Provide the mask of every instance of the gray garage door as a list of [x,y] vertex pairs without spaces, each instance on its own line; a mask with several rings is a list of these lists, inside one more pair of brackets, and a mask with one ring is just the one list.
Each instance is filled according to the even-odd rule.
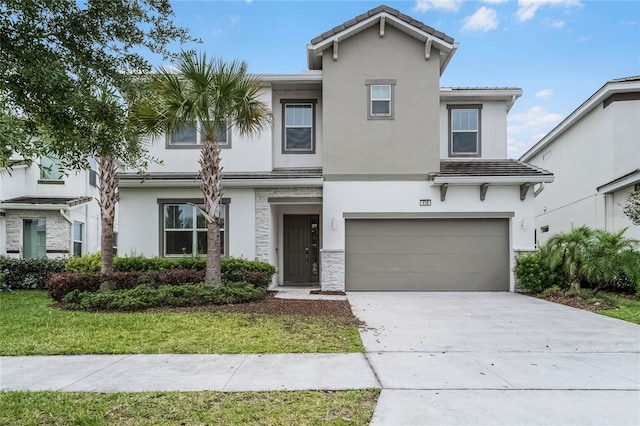
[[351,291],[413,290],[432,291],[509,291],[509,266],[508,219],[348,219],[346,223],[346,290]]

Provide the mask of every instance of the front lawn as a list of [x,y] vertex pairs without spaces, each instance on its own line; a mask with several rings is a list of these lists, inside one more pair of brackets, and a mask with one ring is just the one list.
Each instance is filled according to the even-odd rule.
[[108,354],[201,353],[233,354],[248,353],[301,353],[362,352],[363,348],[356,324],[343,317],[259,314],[253,313],[203,312],[169,312],[99,313],[64,311],[51,306],[52,302],[44,291],[15,291],[11,293],[0,292],[0,355]]
[[0,424],[19,426],[45,424],[68,425],[199,425],[203,424],[228,425],[253,424],[258,425],[367,425],[371,418],[380,390],[350,390],[346,391],[296,391],[224,393],[216,392],[168,392],[112,393],[104,394],[92,393],[38,392],[0,392]]

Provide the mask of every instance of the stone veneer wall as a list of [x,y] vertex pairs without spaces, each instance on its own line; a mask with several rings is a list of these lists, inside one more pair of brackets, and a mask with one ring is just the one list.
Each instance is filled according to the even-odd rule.
[[321,262],[321,287],[323,291],[345,291],[345,254],[344,250],[332,249],[322,249],[320,254]]
[[299,198],[322,197],[322,187],[312,187],[308,188],[302,187],[284,187],[280,188],[255,188],[255,251],[256,259],[269,263],[271,234],[270,219],[271,217],[270,206],[267,198],[276,197],[301,197]]
[[70,249],[71,225],[62,216],[59,211],[17,210],[7,210],[5,218],[6,220],[6,249],[8,253],[16,254],[21,249],[22,243],[21,239],[22,219],[46,218],[46,245],[47,253],[58,254],[68,254]]

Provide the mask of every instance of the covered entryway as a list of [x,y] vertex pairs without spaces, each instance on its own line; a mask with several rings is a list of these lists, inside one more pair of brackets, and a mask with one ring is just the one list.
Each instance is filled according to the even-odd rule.
[[284,285],[314,284],[319,282],[319,215],[310,215],[290,214],[283,216],[284,232],[284,239],[283,243],[284,249],[283,264],[284,274]]
[[509,291],[509,219],[444,219],[346,219],[345,276],[346,291]]

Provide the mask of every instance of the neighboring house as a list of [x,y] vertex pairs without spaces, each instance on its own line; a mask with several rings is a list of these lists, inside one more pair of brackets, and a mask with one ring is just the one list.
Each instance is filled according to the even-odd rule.
[[623,212],[626,197],[635,189],[640,188],[640,76],[610,80],[520,158],[553,172],[556,181],[536,198],[536,230],[538,242],[543,243],[552,235],[558,232],[565,232],[582,225],[615,232],[629,226],[626,237],[640,239],[640,226],[634,226],[629,218]]
[[29,165],[24,160],[14,160],[11,170],[5,170],[0,173],[0,255],[23,258],[77,256],[98,251],[100,242],[100,215],[97,200],[98,192],[96,186],[96,163],[91,162],[93,170],[86,170],[65,174],[57,160],[46,157],[41,157]]
[[[382,5],[313,39],[307,48],[309,71],[286,75],[262,75],[263,87],[261,97],[273,111],[273,127],[252,140],[239,137],[233,129],[222,140],[224,199],[223,254],[272,262],[279,269],[273,284],[287,285],[320,283],[324,290],[514,290],[512,264],[516,251],[534,249],[534,185],[554,180],[550,172],[507,158],[507,113],[522,92],[517,88],[439,88],[440,78],[458,46],[452,38],[388,7]],[[197,205],[203,202],[197,179],[200,138],[195,129],[159,139],[152,147],[152,154],[165,162],[151,167],[144,180],[134,173],[120,173],[120,253],[171,256],[204,252],[206,225]]]

